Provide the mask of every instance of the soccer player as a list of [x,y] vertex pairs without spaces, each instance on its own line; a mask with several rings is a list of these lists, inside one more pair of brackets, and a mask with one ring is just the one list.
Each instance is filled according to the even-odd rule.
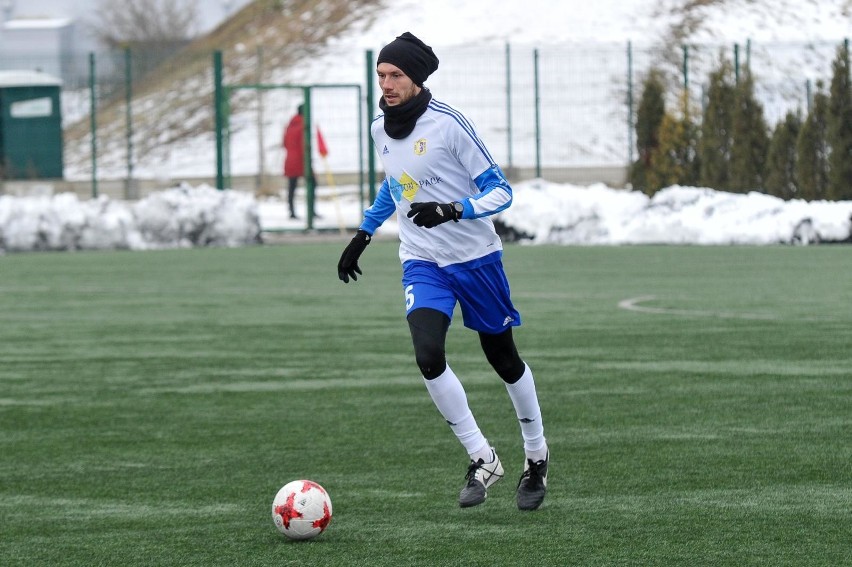
[[511,302],[509,285],[502,264],[502,244],[489,217],[507,208],[512,202],[512,188],[468,119],[453,107],[434,99],[423,83],[438,67],[439,61],[430,47],[407,31],[383,48],[377,59],[377,78],[383,94],[378,104],[383,113],[371,124],[371,134],[387,175],[373,203],[365,212],[361,227],[343,252],[338,265],[338,277],[345,283],[363,273],[357,263],[377,228],[395,212],[398,217],[404,300],[416,361],[433,402],[471,458],[459,500],[461,507],[477,506],[486,500],[488,488],[503,477],[505,471],[493,447],[482,433],[468,405],[466,392],[446,360],[445,341],[456,303],[460,303],[464,326],[476,331],[487,360],[505,384],[519,421],[526,458],[516,495],[519,510],[536,510],[545,498],[549,456],[533,374],[516,349],[511,329],[521,324],[521,317]]

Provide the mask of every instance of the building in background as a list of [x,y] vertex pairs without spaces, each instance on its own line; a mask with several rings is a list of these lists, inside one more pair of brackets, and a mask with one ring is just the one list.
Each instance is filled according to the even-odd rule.
[[63,175],[63,141],[60,97],[61,81],[43,72],[29,71],[0,71],[0,181],[11,180],[61,179]]
[[58,77],[65,82],[78,82],[80,77],[86,74],[85,61],[76,56],[82,49],[78,41],[77,25],[73,20],[66,18],[32,18],[30,19],[11,19],[0,24],[0,70],[20,70],[37,71]]

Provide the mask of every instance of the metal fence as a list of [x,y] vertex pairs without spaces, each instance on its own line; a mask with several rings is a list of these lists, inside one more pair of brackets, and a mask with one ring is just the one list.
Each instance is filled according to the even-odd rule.
[[[435,97],[464,111],[475,123],[496,160],[515,179],[537,175],[556,180],[617,182],[634,156],[633,120],[643,80],[651,67],[663,68],[669,78],[673,109],[680,88],[688,88],[693,105],[701,108],[709,73],[723,56],[739,65],[750,65],[769,125],[775,125],[789,109],[807,110],[809,94],[820,80],[828,85],[838,43],[744,43],[737,45],[708,44],[684,46],[668,51],[636,43],[593,43],[537,46],[521,45],[440,48],[440,69],[427,82]],[[88,186],[93,196],[104,190],[132,199],[148,187],[182,181],[216,183],[216,173],[213,52],[172,48],[164,51],[79,53],[62,59],[65,179]],[[296,90],[274,90],[234,90],[229,97],[230,176],[249,190],[280,182],[282,158],[281,132],[303,96]],[[330,148],[327,164],[338,178],[362,174],[370,161],[358,149],[368,135],[358,122],[379,110],[367,107],[366,88],[375,75],[361,54],[362,116],[352,111],[351,91],[327,89],[314,102],[314,123],[321,128]],[[291,75],[288,69],[267,68],[262,48],[249,53],[233,48],[224,53],[223,84],[334,84],[336,69],[326,69],[310,77]],[[49,68],[44,62],[26,58],[4,59],[0,53],[0,70]]]

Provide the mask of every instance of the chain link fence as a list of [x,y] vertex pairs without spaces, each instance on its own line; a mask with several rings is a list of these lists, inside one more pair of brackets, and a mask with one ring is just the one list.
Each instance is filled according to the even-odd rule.
[[[540,176],[556,181],[624,183],[628,164],[635,158],[633,123],[644,77],[652,67],[662,68],[669,79],[672,109],[681,88],[688,88],[693,105],[701,109],[708,77],[722,56],[740,66],[751,66],[768,124],[773,127],[789,109],[807,113],[809,99],[819,82],[829,84],[837,43],[755,43],[747,41],[738,45],[709,44],[689,45],[664,52],[649,45],[634,43],[589,43],[535,46],[515,45],[440,48],[440,69],[426,82],[436,98],[461,109],[473,120],[496,160],[514,179]],[[182,182],[215,184],[216,174],[213,50],[187,50],[176,45],[142,51],[127,50],[73,54],[56,63],[16,55],[12,60],[0,54],[0,69],[39,69],[53,72],[63,80],[62,102],[66,182],[73,183],[78,193],[96,195],[102,191],[123,198],[137,198],[150,187],[161,187]],[[229,97],[230,171],[235,187],[253,190],[283,187],[281,133],[303,97],[299,89],[234,89]],[[314,124],[320,127],[330,150],[325,163],[317,156],[319,175],[326,169],[343,182],[363,174],[368,161],[358,147],[365,144],[368,128],[358,125],[379,112],[378,108],[366,109],[366,88],[361,89],[362,115],[353,110],[351,90],[327,88],[313,102]],[[310,78],[288,76],[288,70],[265,65],[263,49],[247,52],[238,48],[224,52],[224,84],[288,85],[333,83],[334,69],[325,69]],[[362,74],[363,86],[376,75],[366,64]]]

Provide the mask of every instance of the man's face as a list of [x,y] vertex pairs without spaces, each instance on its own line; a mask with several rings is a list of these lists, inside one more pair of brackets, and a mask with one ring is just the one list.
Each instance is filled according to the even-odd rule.
[[377,73],[379,84],[387,106],[395,106],[403,104],[419,94],[421,90],[406,74],[397,67],[387,62],[382,62],[377,67]]

